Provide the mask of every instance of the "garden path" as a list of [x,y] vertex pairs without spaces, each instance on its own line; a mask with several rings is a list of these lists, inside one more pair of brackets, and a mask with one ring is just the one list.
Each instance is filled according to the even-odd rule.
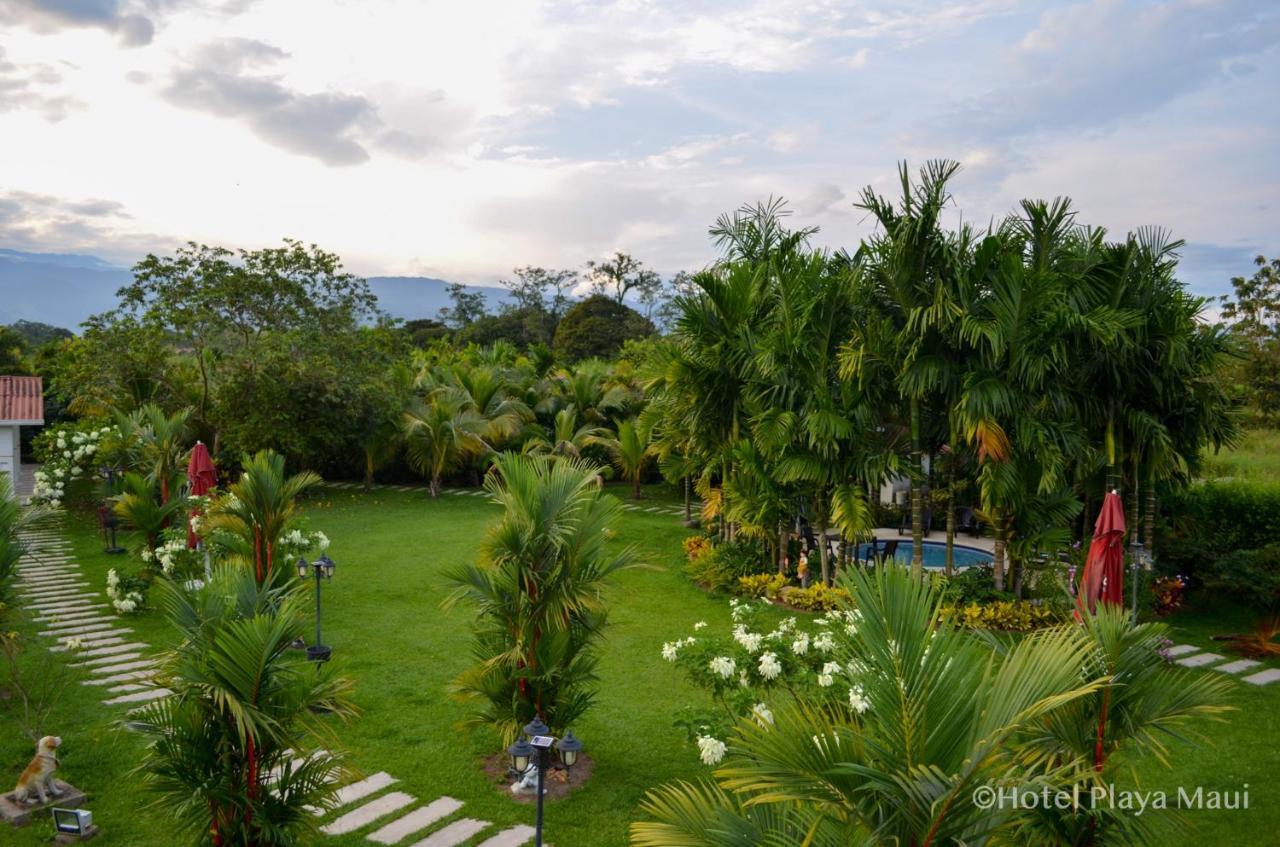
[[[21,536],[29,550],[17,566],[17,588],[24,607],[33,612],[41,637],[56,640],[52,652],[74,651],[72,666],[89,675],[81,683],[102,689],[104,705],[137,705],[172,693],[153,680],[158,661],[149,645],[133,639],[101,592],[91,589],[65,541],[56,529],[41,527],[24,531]],[[488,836],[475,847],[519,847],[533,839],[534,828],[520,824],[490,835],[484,832],[494,826],[486,821],[454,816],[465,804],[447,796],[419,806],[416,798],[402,791],[383,792],[399,780],[382,771],[339,789],[334,809],[315,811],[326,819],[320,831],[335,836],[369,828],[366,840],[383,845],[398,845],[415,835],[426,835],[409,847],[455,847],[483,834]],[[441,828],[428,832],[434,825],[447,821]]]
[[[1250,659],[1239,659],[1222,664],[1215,664],[1223,661],[1226,657],[1220,654],[1204,651],[1200,648],[1189,644],[1181,644],[1170,647],[1166,651],[1178,664],[1188,667],[1210,667],[1214,670],[1231,675],[1235,675],[1258,668],[1263,663]],[[1258,686],[1267,685],[1280,679],[1280,669],[1268,668],[1238,678],[1245,682]]]

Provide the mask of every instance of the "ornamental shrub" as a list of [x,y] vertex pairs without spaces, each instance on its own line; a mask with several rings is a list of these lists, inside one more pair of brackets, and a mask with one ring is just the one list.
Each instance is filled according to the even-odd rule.
[[1239,550],[1214,558],[1208,558],[1201,564],[1200,575],[1205,586],[1233,597],[1241,602],[1260,610],[1273,612],[1280,609],[1280,541],[1253,550]]
[[1202,567],[1225,554],[1243,550],[1256,550],[1280,540],[1280,484],[1242,481],[1200,483],[1171,494],[1163,504],[1167,520],[1166,532],[1157,540],[1156,559],[1162,571],[1171,574],[1186,574],[1200,577]]
[[726,592],[736,589],[740,577],[773,572],[773,566],[761,543],[751,540],[737,540],[699,548],[686,566],[686,571],[695,582],[711,591]]
[[964,628],[1025,632],[1060,623],[1062,615],[1050,606],[1034,604],[1026,601],[1001,601],[985,604],[971,603],[962,607],[956,606],[943,606],[941,613],[942,619]]
[[785,575],[774,573],[772,574],[761,574],[739,577],[736,592],[740,596],[772,599],[777,597],[789,581]]

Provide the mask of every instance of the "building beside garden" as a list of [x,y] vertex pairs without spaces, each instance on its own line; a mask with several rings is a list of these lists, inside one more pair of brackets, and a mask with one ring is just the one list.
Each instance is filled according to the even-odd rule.
[[17,492],[23,490],[22,480],[20,427],[44,424],[42,378],[38,376],[7,376],[0,376],[0,473],[8,473],[13,481],[12,491]]

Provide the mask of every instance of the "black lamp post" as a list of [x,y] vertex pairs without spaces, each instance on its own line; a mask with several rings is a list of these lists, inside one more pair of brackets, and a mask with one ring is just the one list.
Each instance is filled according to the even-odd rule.
[[1137,623],[1138,598],[1140,586],[1141,572],[1148,567],[1149,561],[1144,545],[1137,539],[1135,530],[1135,536],[1129,546],[1131,565],[1130,563],[1132,588],[1132,622]]
[[100,469],[101,475],[105,478],[107,485],[107,496],[99,510],[99,517],[105,539],[109,538],[109,542],[104,552],[111,554],[121,554],[126,552],[124,548],[118,545],[116,535],[119,521],[110,505],[110,498],[115,492],[115,476],[118,468],[108,465],[103,465]]
[[558,741],[550,735],[550,729],[536,716],[533,721],[523,728],[524,738],[520,738],[508,748],[514,770],[521,776],[525,774],[532,760],[537,768],[536,799],[535,847],[542,847],[545,774],[548,766],[548,751],[554,747],[559,753],[562,764],[569,770],[575,764],[582,749],[582,743],[569,731]]
[[323,645],[321,633],[321,581],[322,577],[326,580],[332,579],[335,567],[335,563],[324,553],[313,563],[309,563],[301,556],[297,563],[297,571],[300,578],[305,579],[309,572],[314,572],[316,601],[316,633],[315,644],[306,649],[307,659],[319,663],[329,660],[332,652],[330,647]]

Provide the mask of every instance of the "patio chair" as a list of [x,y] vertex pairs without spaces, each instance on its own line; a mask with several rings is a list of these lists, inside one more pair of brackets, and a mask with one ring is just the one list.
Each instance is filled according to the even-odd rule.
[[975,538],[979,537],[981,533],[981,529],[980,522],[973,508],[967,507],[963,507],[957,510],[956,525],[957,531],[966,533]]
[[[909,534],[912,530],[912,522],[911,511],[909,508],[904,515],[902,524],[899,529],[900,536]],[[931,530],[932,518],[932,508],[925,508],[923,514],[923,532],[926,537]]]

